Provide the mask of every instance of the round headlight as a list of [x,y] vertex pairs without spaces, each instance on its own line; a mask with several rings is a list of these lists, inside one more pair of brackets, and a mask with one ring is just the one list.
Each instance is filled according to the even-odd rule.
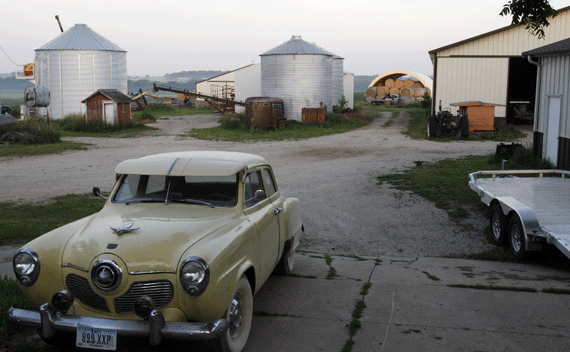
[[182,264],[180,271],[180,281],[185,291],[192,297],[196,297],[204,292],[209,282],[209,268],[206,262],[202,259],[198,257],[188,257]]
[[34,284],[39,276],[40,266],[39,257],[36,252],[30,249],[25,248],[18,251],[15,255],[13,259],[13,269],[16,277],[23,286],[30,286]]

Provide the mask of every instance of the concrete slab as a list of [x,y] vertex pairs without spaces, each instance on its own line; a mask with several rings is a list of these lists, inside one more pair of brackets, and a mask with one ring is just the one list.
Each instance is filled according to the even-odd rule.
[[[564,282],[568,274],[554,269],[514,263],[502,263],[433,258],[422,258],[406,261],[386,259],[375,268],[370,280],[372,284],[365,300],[367,306],[361,319],[362,328],[355,337],[353,351],[406,351],[410,350],[433,351],[454,351],[471,350],[490,351],[547,350],[551,351],[564,350],[570,345],[570,308],[567,304],[568,296],[539,292],[544,287],[552,287]],[[447,286],[456,283],[490,285],[517,288],[536,288],[538,292],[487,290]]]
[[340,351],[346,340],[346,324],[340,321],[328,320],[325,322],[311,318],[289,317],[264,317],[256,316],[253,320],[252,330],[244,352],[273,351],[292,351],[301,352],[324,351]]

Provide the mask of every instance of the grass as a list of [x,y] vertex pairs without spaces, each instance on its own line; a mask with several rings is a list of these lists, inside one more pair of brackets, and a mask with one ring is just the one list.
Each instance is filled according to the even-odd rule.
[[10,243],[20,243],[28,241],[37,237],[51,230],[69,223],[99,211],[103,207],[104,199],[92,196],[78,195],[69,195],[53,198],[53,203],[47,204],[24,204],[18,205],[11,203],[0,203],[0,245],[4,245]]
[[483,215],[486,208],[475,192],[467,189],[469,173],[481,170],[500,168],[500,163],[494,161],[488,156],[469,156],[456,159],[446,159],[433,163],[427,163],[399,173],[378,176],[379,184],[387,182],[397,189],[405,191],[410,191],[423,197],[435,203],[436,207],[446,210],[452,219],[459,222],[474,210]]
[[306,124],[292,120],[287,120],[284,128],[280,129],[269,129],[247,128],[245,124],[245,117],[242,115],[232,116],[224,116],[220,121],[220,126],[202,129],[193,129],[187,135],[194,138],[208,140],[239,141],[285,140],[295,140],[304,139],[346,132],[368,125],[373,121],[377,114],[359,114],[355,116],[346,116],[336,113],[326,115],[326,121],[324,125],[316,125]]
[[31,145],[27,144],[8,144],[0,145],[0,157],[21,157],[61,153],[70,150],[86,150],[89,144],[69,141],[63,141],[58,143],[40,144],[35,144]]
[[[4,276],[5,277],[0,278],[0,346],[8,351],[38,351],[38,346],[27,339],[19,338],[33,334],[33,329],[22,329],[22,328],[14,326],[6,322],[6,314],[9,308],[15,305],[19,308],[26,309],[35,309],[26,299],[21,291],[20,286],[17,282]],[[15,336],[19,336],[16,338],[12,338]]]

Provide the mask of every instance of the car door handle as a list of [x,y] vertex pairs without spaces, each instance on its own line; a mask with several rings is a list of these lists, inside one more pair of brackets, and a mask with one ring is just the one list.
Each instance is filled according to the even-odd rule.
[[274,209],[274,214],[277,215],[283,210],[283,208],[277,207]]

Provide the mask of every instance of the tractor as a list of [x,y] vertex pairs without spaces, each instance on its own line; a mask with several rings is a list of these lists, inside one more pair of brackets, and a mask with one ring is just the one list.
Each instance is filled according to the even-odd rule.
[[458,113],[455,117],[451,112],[450,108],[446,108],[442,109],[440,104],[439,110],[436,114],[429,117],[427,125],[427,136],[430,138],[434,138],[439,135],[448,136],[456,136],[460,131],[461,138],[467,138],[469,135],[469,121],[467,115],[460,114]]

